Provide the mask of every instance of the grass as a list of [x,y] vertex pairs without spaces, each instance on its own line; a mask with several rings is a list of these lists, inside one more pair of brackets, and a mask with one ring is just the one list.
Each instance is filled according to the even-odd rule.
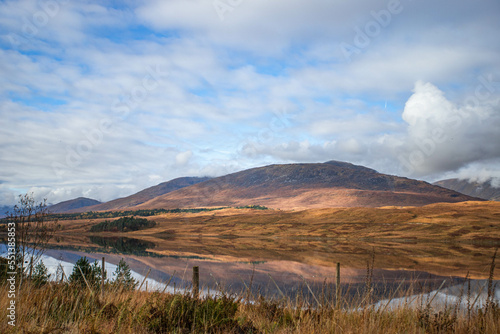
[[[237,209],[232,208],[209,212],[185,213],[170,213],[154,216],[156,226],[147,230],[128,232],[130,237],[149,236],[201,236],[205,237],[222,236],[265,238],[286,238],[361,239],[403,241],[417,240],[422,241],[472,242],[487,243],[493,245],[500,245],[500,202],[465,202],[463,203],[441,203],[418,207],[349,208],[312,209],[299,211]],[[92,227],[102,221],[98,219],[92,220],[83,220],[59,221],[63,229],[59,233],[63,235],[89,233]]]
[[[94,291],[65,283],[50,283],[38,288],[26,280],[17,295],[17,326],[13,329],[5,320],[0,323],[0,332],[5,333],[140,333],[385,333],[500,333],[500,308],[493,298],[492,288],[495,257],[493,257],[489,280],[487,301],[477,308],[473,297],[467,292],[468,284],[464,283],[463,294],[455,305],[448,305],[439,310],[434,310],[430,300],[420,296],[419,307],[412,307],[408,301],[392,309],[385,303],[377,307],[369,302],[373,289],[367,288],[357,294],[357,298],[347,298],[347,294],[343,295],[338,306],[323,293],[314,297],[315,303],[310,303],[299,296],[293,300],[285,297],[274,300],[252,295],[248,290],[236,295],[221,293],[195,298],[188,292],[166,293],[122,290],[118,287],[108,286],[102,296],[98,290]],[[3,286],[0,293],[0,317],[6,319],[8,306],[7,289]],[[367,282],[371,281],[373,263],[367,265]],[[459,309],[462,298],[466,303],[466,309]],[[409,291],[406,296],[410,300]]]
[[[318,308],[290,301],[275,301],[259,298],[252,304],[243,302],[241,297],[227,295],[211,296],[195,299],[188,293],[164,294],[157,292],[125,291],[111,291],[106,293],[103,298],[98,294],[63,284],[51,284],[38,288],[25,283],[18,298],[17,327],[12,329],[5,320],[0,323],[0,332],[5,333],[16,333],[21,331],[27,333],[406,333],[498,333],[500,329],[500,310],[495,303],[483,308],[466,313],[456,312],[455,306],[451,305],[443,311],[435,312],[430,307],[412,308],[407,305],[392,309],[366,307],[359,310],[354,306],[338,308],[329,305]],[[0,316],[6,320],[7,297],[3,291],[0,303]]]

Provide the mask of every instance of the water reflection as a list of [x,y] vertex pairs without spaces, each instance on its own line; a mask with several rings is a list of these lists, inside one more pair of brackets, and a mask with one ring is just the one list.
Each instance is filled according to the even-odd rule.
[[122,237],[111,237],[89,236],[90,242],[99,245],[105,249],[100,251],[122,254],[129,254],[141,256],[153,256],[156,254],[147,251],[147,249],[154,248],[155,244],[152,242],[137,239]]
[[[457,310],[464,312],[470,309],[479,309],[484,308],[488,297],[488,280],[474,280],[455,285],[451,284],[447,287],[443,288],[442,286],[436,290],[427,293],[423,293],[388,299],[378,301],[375,305],[376,308],[383,308],[394,309],[403,306],[407,306],[415,308],[426,306],[436,310],[444,309],[451,306],[456,307]],[[500,288],[493,287],[493,298],[496,302],[500,301]]]
[[385,243],[312,240],[283,240],[199,238],[170,238],[165,240],[152,237],[137,239],[132,238],[71,236],[53,244],[46,254],[48,258],[73,265],[81,256],[99,260],[104,256],[108,265],[107,270],[111,272],[120,259],[124,258],[139,280],[143,280],[149,270],[148,283],[149,290],[154,285],[161,289],[169,281],[169,290],[189,288],[191,284],[191,271],[193,266],[200,266],[200,281],[207,291],[222,290],[226,292],[256,296],[263,295],[269,298],[280,298],[284,295],[293,300],[299,296],[304,301],[314,303],[333,303],[335,291],[336,263],[341,262],[341,276],[342,296],[362,302],[367,290],[371,291],[371,303],[387,303],[387,298],[391,298],[393,303],[408,301],[405,297],[432,293],[440,288],[436,301],[443,300],[442,295],[455,296],[458,288],[464,286],[467,273],[473,278],[472,285],[473,293],[484,294],[484,281],[488,276],[493,248],[484,245],[464,244],[453,244]]

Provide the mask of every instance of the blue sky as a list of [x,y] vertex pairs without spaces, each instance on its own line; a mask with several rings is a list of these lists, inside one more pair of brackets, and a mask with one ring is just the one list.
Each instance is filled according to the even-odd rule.
[[81,196],[107,201],[180,176],[214,176],[273,163],[314,162],[341,160],[364,165],[385,173],[432,181],[453,176],[481,180],[493,178],[500,184],[500,40],[499,1],[427,1],[239,0],[185,0],[111,1],[24,0],[0,2],[0,204],[13,204],[18,193],[30,191],[52,203]]

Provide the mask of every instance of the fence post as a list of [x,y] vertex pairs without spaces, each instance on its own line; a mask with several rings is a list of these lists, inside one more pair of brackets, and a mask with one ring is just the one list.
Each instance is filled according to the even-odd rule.
[[197,299],[199,295],[199,268],[198,266],[194,266],[193,269],[193,274],[192,285],[193,285],[192,289],[193,297]]
[[337,308],[340,307],[340,295],[341,291],[340,284],[340,263],[337,263],[336,283],[336,306]]
[[104,288],[105,280],[105,257],[102,257],[102,261],[101,278],[101,296],[103,300],[104,298],[104,292],[105,286]]
[[137,290],[140,290],[144,283],[148,277],[151,271],[151,268],[149,268],[147,273],[145,277]]
[[88,289],[89,290],[91,295],[93,295],[94,294],[88,282],[87,281],[85,276],[83,272],[80,267],[80,266],[77,265],[78,268]]
[[63,281],[64,281],[66,277],[63,266],[62,266],[60,262],[58,265],[58,271],[60,268],[61,272],[61,279],[59,283],[63,283]]

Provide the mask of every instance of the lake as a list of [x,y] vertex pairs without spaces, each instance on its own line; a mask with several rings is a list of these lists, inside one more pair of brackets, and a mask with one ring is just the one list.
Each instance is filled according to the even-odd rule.
[[[395,305],[399,302],[418,302],[417,296],[432,299],[434,308],[445,303],[457,303],[468,288],[466,277],[470,278],[470,294],[476,302],[474,306],[481,306],[487,295],[487,283],[495,246],[485,244],[421,243],[405,240],[399,242],[359,241],[302,238],[288,239],[219,238],[161,238],[149,237],[138,239],[123,237],[68,236],[56,239],[46,251],[43,260],[54,279],[58,267],[63,267],[66,277],[70,275],[74,264],[80,257],[85,256],[93,261],[105,258],[108,277],[112,277],[117,263],[123,258],[129,265],[135,278],[143,283],[141,289],[173,291],[191,288],[192,266],[200,267],[200,284],[203,288],[202,293],[215,293],[219,291],[237,294],[245,298],[256,298],[261,295],[266,298],[281,299],[284,295],[291,300],[300,300],[313,304],[335,303],[336,264],[340,262],[341,292],[344,300],[357,300],[354,304],[363,302],[367,289],[372,289],[370,303],[382,305]],[[494,290],[496,301],[500,300],[500,288]]]

